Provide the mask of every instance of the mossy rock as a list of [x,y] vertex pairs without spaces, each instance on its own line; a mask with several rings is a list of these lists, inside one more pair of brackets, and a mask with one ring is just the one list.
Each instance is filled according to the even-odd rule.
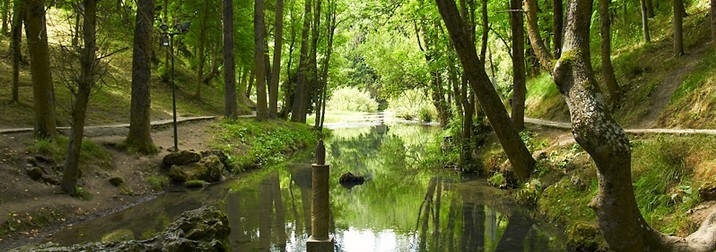
[[597,226],[590,223],[580,222],[575,224],[569,229],[568,233],[567,250],[570,251],[608,251],[606,243]]
[[135,235],[134,234],[131,230],[127,229],[119,229],[103,236],[101,240],[103,242],[112,242],[127,241],[135,239]]
[[203,180],[209,182],[215,182],[221,180],[224,168],[224,165],[217,156],[209,156],[202,159],[197,163],[181,166],[173,165],[170,169],[168,175],[172,180],[179,182],[194,180]]
[[165,167],[170,167],[176,165],[183,166],[181,165],[186,165],[194,163],[199,162],[202,158],[200,154],[192,151],[183,150],[185,151],[176,152],[166,155],[163,159],[163,163]]

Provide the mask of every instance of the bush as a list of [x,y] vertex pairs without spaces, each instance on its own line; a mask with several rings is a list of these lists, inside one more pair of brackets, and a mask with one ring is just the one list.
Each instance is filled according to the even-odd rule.
[[428,97],[422,92],[418,90],[407,90],[400,95],[400,96],[388,99],[388,111],[391,111],[396,117],[408,120],[412,120],[416,118],[424,122],[430,122],[437,118],[437,110],[433,105]]
[[379,103],[374,100],[368,92],[359,90],[358,88],[352,87],[342,87],[334,91],[327,104],[327,109],[335,111],[343,111],[366,112],[372,112],[377,111]]

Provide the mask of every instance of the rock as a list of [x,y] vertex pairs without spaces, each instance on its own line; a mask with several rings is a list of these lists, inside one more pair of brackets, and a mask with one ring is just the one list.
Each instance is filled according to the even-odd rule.
[[166,167],[170,167],[176,165],[186,165],[190,164],[195,163],[201,160],[201,154],[191,151],[184,150],[184,151],[177,152],[171,153],[167,155],[163,158],[163,165]]
[[105,242],[99,242],[83,244],[79,244],[68,247],[61,247],[56,244],[50,243],[43,245],[24,247],[12,251],[50,251],[59,252],[82,251],[196,251],[226,251],[230,250],[228,236],[230,232],[230,228],[227,216],[217,209],[208,207],[203,207],[198,209],[185,212],[176,220],[169,225],[163,232],[147,240],[140,240]]
[[339,179],[340,184],[344,187],[348,189],[349,189],[357,185],[362,185],[365,181],[365,177],[363,176],[359,176],[355,175],[350,172],[349,172],[342,174]]
[[704,201],[712,201],[716,200],[716,186],[712,184],[707,184],[709,185],[704,185],[703,187],[699,188],[699,195],[703,202]]
[[209,184],[205,181],[201,180],[189,180],[185,182],[184,181],[184,186],[187,188],[191,189],[202,188],[208,185]]
[[37,181],[41,181],[43,177],[43,172],[41,168],[37,166],[26,169],[26,171],[27,175],[33,180]]
[[135,239],[135,235],[131,230],[127,229],[119,229],[105,235],[101,238],[101,242],[112,242],[127,241]]
[[174,181],[181,182],[192,180],[203,180],[209,182],[215,182],[221,180],[224,167],[220,160],[217,156],[209,156],[202,159],[197,163],[182,166],[174,165],[170,167],[168,176]]
[[124,180],[120,177],[114,177],[110,179],[109,180],[110,184],[111,184],[116,187],[122,186],[124,184]]

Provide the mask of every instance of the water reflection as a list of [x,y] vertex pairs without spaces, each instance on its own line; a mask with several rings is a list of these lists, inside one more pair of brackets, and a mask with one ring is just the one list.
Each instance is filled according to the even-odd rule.
[[[502,198],[499,190],[486,186],[483,179],[466,178],[457,173],[440,169],[430,170],[417,169],[416,163],[424,158],[424,150],[440,131],[431,127],[398,124],[334,130],[334,136],[326,141],[328,162],[331,166],[330,184],[331,206],[330,230],[336,241],[335,251],[549,251],[562,249],[561,241],[555,233],[538,224],[525,212]],[[214,204],[226,210],[232,230],[230,240],[233,251],[305,251],[305,242],[310,234],[311,165],[308,160],[281,165],[245,175],[235,181],[200,192],[163,195],[158,199],[109,216],[78,225],[73,230],[60,232],[52,239],[73,242],[99,240],[103,235],[120,228],[130,228],[137,239],[146,234],[159,230],[182,211],[206,204]],[[348,189],[339,186],[338,179],[342,173],[349,172],[366,175],[370,178],[365,184]],[[92,238],[79,233],[93,233]]]

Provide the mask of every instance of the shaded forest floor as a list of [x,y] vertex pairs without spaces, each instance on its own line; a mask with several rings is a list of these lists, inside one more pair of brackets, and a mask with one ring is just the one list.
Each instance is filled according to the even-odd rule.
[[[0,178],[4,181],[0,186],[0,250],[6,250],[11,247],[30,242],[37,242],[39,238],[62,226],[86,219],[100,216],[142,201],[151,199],[153,195],[163,192],[166,185],[157,186],[157,183],[169,183],[160,181],[162,176],[160,166],[162,157],[170,152],[166,150],[173,146],[173,132],[170,125],[154,129],[151,137],[160,149],[160,154],[152,156],[142,156],[121,151],[117,147],[126,137],[125,129],[109,129],[89,139],[111,156],[101,162],[95,161],[85,163],[80,184],[86,192],[86,199],[71,197],[63,193],[58,186],[32,180],[25,172],[37,159],[40,166],[49,169],[59,164],[50,156],[34,152],[33,147],[37,145],[37,141],[33,139],[31,133],[0,134],[0,148],[3,152],[0,163]],[[204,121],[179,124],[180,150],[208,150],[215,133],[210,127],[217,121]],[[125,182],[120,186],[115,186],[110,183],[111,178],[120,178]],[[107,166],[102,162],[110,162]]]

